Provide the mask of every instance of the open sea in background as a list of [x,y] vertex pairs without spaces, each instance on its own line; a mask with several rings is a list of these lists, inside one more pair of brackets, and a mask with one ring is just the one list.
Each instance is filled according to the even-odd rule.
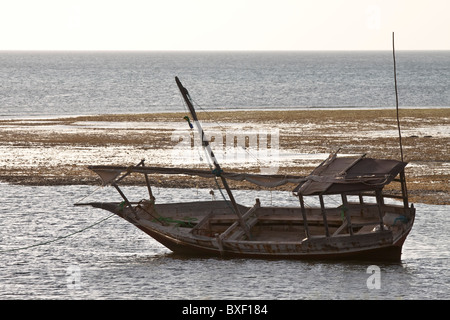
[[[173,77],[178,76],[195,101],[206,110],[270,109],[358,107],[377,108],[395,108],[395,95],[392,52],[387,51],[373,52],[0,52],[0,118],[21,117],[44,117],[122,113],[184,112],[184,107]],[[398,51],[396,55],[400,107],[450,107],[450,51]]]
[[[95,222],[108,217],[108,212],[87,207],[73,207],[74,203],[96,191],[87,199],[92,201],[119,196],[112,188],[99,189],[95,186],[19,186],[0,183],[2,202],[0,209],[0,299],[284,299],[450,299],[450,206],[436,206],[416,203],[417,215],[414,227],[404,246],[401,263],[380,264],[380,289],[371,289],[367,286],[369,262],[310,262],[279,260],[274,261],[243,259],[186,258],[175,255],[130,224],[115,216],[92,227]],[[21,118],[40,118],[119,113],[185,112],[174,79],[178,75],[195,100],[204,110],[269,110],[319,108],[395,108],[395,99],[392,52],[374,52],[0,52],[0,119]],[[450,52],[400,52],[396,53],[400,107],[450,107]],[[158,203],[190,199],[210,199],[209,190],[188,189],[184,190],[156,188]],[[297,205],[297,200],[288,193],[268,192],[260,197],[263,205],[280,204]],[[256,194],[252,191],[236,191],[236,199],[243,204],[253,203]],[[146,191],[138,187],[128,187],[124,190],[137,195],[145,195]]]

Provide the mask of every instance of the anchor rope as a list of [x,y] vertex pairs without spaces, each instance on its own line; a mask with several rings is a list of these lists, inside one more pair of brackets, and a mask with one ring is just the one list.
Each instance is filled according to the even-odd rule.
[[[0,250],[0,253],[18,251],[27,249],[40,246],[49,244],[60,240],[68,238],[91,228],[107,220],[116,214],[111,214],[111,215],[105,218],[101,219],[94,223],[86,227],[71,233],[67,235],[58,237],[51,240],[46,241],[31,245],[22,247],[4,250]],[[93,194],[103,187],[104,186],[99,186],[93,191],[89,194],[78,200],[75,204],[80,203],[80,202]]]
[[116,214],[111,214],[111,215],[105,218],[101,219],[94,223],[84,228],[71,233],[67,235],[58,237],[51,240],[46,241],[31,245],[23,247],[4,250],[1,250],[0,253],[18,251],[40,246],[45,245],[64,239],[68,238],[77,234],[85,231],[107,220]]

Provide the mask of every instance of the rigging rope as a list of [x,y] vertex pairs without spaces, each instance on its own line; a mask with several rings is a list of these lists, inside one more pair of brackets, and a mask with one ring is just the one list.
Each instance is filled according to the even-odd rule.
[[[205,113],[209,119],[215,123],[221,130],[225,131],[227,129],[221,125],[215,118],[211,116],[209,112],[199,104],[192,98],[189,99],[195,104],[196,108],[197,107]],[[250,153],[249,149],[239,145],[236,147],[240,147],[240,148],[257,162],[259,166],[262,166],[260,159],[251,152]]]
[[[217,178],[218,178],[217,172],[218,171],[214,172],[213,166],[210,160],[211,160],[209,155],[208,157],[208,151],[207,153],[206,148],[202,147],[203,151],[205,154],[210,169],[215,175],[214,179],[217,187],[223,198],[228,207],[232,209],[233,212],[234,210],[223,192],[222,188],[220,186]],[[179,92],[179,95],[183,105],[186,111],[190,113],[190,112],[182,96],[181,92]],[[191,133],[193,132],[193,126],[188,116],[185,116],[183,119],[187,121],[189,125]],[[189,96],[190,100],[197,106],[201,109],[211,118],[207,112],[197,103]],[[201,161],[202,159],[200,152],[199,154]],[[219,123],[216,124],[218,124],[220,128],[221,127]],[[204,145],[202,140],[202,146]],[[192,136],[195,138],[195,135]]]
[[93,194],[105,186],[103,185],[98,186],[94,191],[93,191],[89,194],[80,199],[76,202],[74,204],[80,203],[80,202],[89,197]]

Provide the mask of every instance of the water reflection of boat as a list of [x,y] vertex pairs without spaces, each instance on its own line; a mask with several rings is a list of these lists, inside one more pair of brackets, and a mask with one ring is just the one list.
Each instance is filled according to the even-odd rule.
[[[90,166],[101,178],[104,185],[113,185],[123,198],[122,202],[97,202],[84,204],[110,211],[125,219],[174,252],[195,255],[200,254],[257,258],[327,259],[359,259],[393,261],[400,261],[402,246],[414,223],[415,209],[408,201],[404,169],[407,163],[395,160],[368,158],[364,155],[351,157],[332,154],[306,177],[291,175],[265,175],[225,172],[218,163],[198,119],[189,94],[177,77],[177,84],[202,139],[202,144],[213,165],[209,171],[187,168],[165,168],[145,166],[143,160],[139,165],[129,167],[113,166]],[[179,175],[180,180],[192,175],[218,180],[226,192],[223,201],[199,201],[159,204],[155,203],[149,178],[150,174]],[[258,198],[252,207],[237,204],[227,180],[247,181],[268,189],[289,183],[294,184],[292,194],[299,199],[299,207],[264,207]],[[150,198],[136,203],[131,203],[119,186],[120,182],[131,174],[141,174],[146,182]],[[397,192],[384,189],[390,183],[398,185]],[[310,198],[315,199],[318,204],[312,208]],[[394,198],[402,202],[393,202],[388,199]]]

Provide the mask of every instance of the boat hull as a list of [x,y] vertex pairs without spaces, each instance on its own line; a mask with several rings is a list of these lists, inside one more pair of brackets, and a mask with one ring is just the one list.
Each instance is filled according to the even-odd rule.
[[191,256],[212,256],[236,258],[277,259],[310,260],[355,260],[376,261],[397,262],[401,261],[402,248],[403,243],[407,236],[407,233],[394,244],[377,247],[373,247],[353,249],[350,248],[346,249],[322,251],[313,251],[305,252],[302,248],[302,243],[290,244],[290,250],[283,250],[282,244],[275,244],[259,242],[245,241],[235,242],[232,249],[227,243],[223,245],[227,246],[221,250],[214,246],[214,241],[210,241],[210,245],[181,240],[169,235],[153,230],[147,228],[137,227],[157,241],[172,251],[177,254]]
[[[298,240],[293,241],[292,238],[280,239],[276,241],[272,239],[261,239],[257,237],[248,239],[244,236],[232,239],[222,238],[220,232],[209,236],[193,233],[192,227],[182,227],[174,224],[164,225],[154,219],[146,219],[145,215],[137,216],[129,210],[120,208],[117,203],[99,203],[93,206],[113,212],[129,222],[172,251],[177,254],[195,256],[206,256],[275,259],[320,260],[355,260],[399,262],[401,258],[403,244],[411,229],[414,221],[414,214],[407,224],[403,225],[401,232],[394,233],[388,229],[350,235],[346,234],[313,236],[302,239],[298,234]],[[176,212],[194,204],[175,204],[156,206],[159,211],[169,215],[172,211],[172,218],[176,217]],[[215,208],[220,207],[220,203],[214,203]],[[206,209],[212,203],[204,203]],[[193,215],[199,211],[191,211],[189,214]],[[202,207],[196,202],[197,210]],[[206,218],[202,215],[198,217]]]

